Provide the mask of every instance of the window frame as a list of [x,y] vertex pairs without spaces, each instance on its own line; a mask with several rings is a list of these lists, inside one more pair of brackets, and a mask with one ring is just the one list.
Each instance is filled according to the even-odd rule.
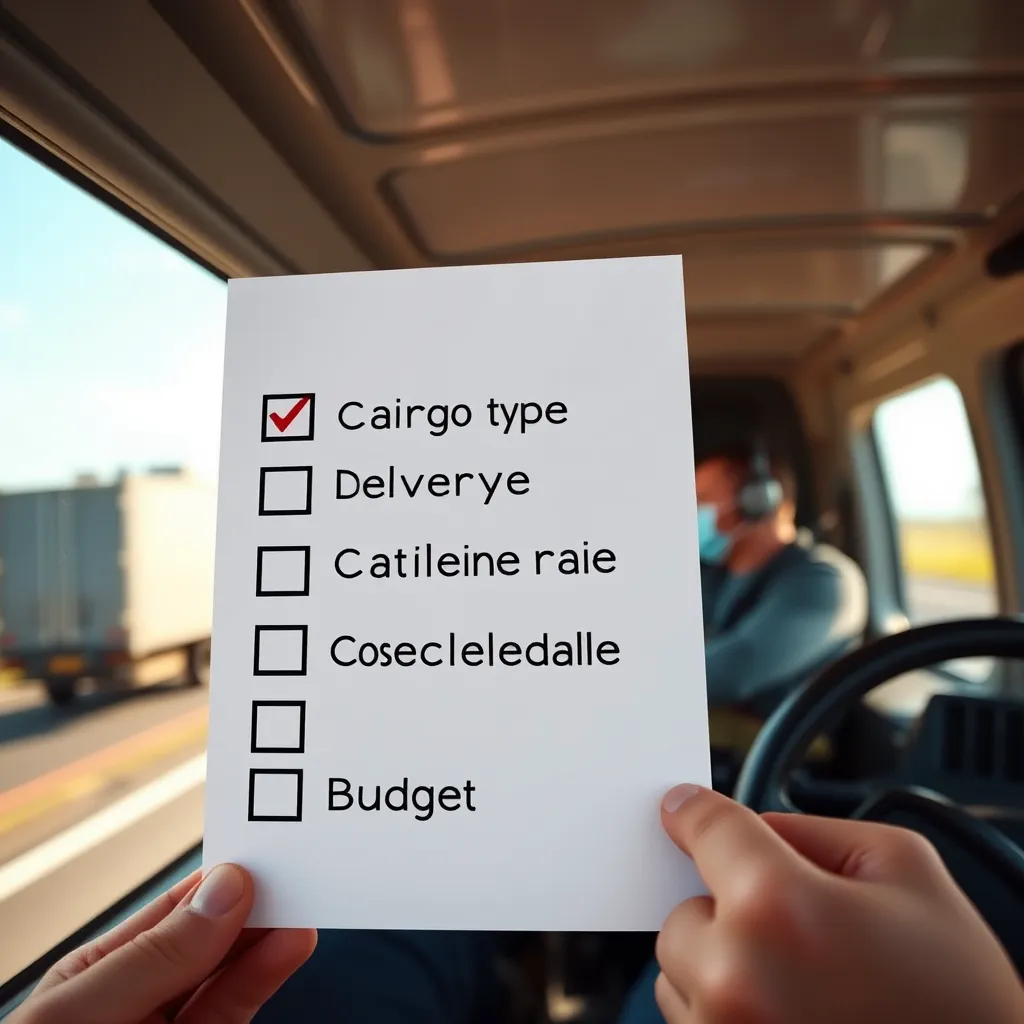
[[1011,524],[1023,524],[1019,529],[1011,529],[1009,555],[1013,565],[1013,579],[1001,583],[1013,585],[1014,611],[1018,614],[1024,613],[1024,336],[1015,340],[986,367],[984,382],[998,462],[1003,479],[1003,490],[1007,507],[1007,516]]
[[[1006,508],[1007,527],[1005,541],[996,551],[1002,555],[1007,570],[1000,578],[1000,608],[1002,614],[1024,617],[1024,338],[1019,335],[989,361],[984,370],[983,383],[998,467],[1002,478],[1002,493]],[[1024,661],[1007,661],[1001,664],[1001,689],[1007,696],[1024,698]]]
[[173,235],[146,218],[141,212],[124,200],[106,190],[92,178],[82,171],[66,162],[48,148],[4,119],[0,116],[0,139],[13,147],[48,170],[165,244],[199,267],[226,284],[230,277],[223,269],[203,258]]
[[[989,489],[982,460],[979,456],[974,425],[959,382],[950,374],[938,370],[874,401],[866,421],[855,439],[854,454],[855,469],[862,490],[861,511],[865,524],[871,583],[869,590],[871,630],[880,636],[915,626],[907,607],[906,575],[901,544],[899,525],[879,438],[876,419],[879,409],[887,402],[943,379],[953,384],[962,402],[972,450],[975,456],[984,504],[984,519],[992,552],[993,570],[992,586],[997,615],[1006,613],[994,526],[990,510]],[[925,670],[947,682],[974,687],[993,688],[998,686],[1001,676],[999,663],[995,662],[991,670],[982,678],[967,677],[945,665],[934,665]]]
[[909,627],[909,620],[904,610],[904,588],[895,518],[871,418],[853,437],[852,459],[857,483],[857,498],[864,536],[862,547],[869,583],[869,630],[876,636],[883,636]]

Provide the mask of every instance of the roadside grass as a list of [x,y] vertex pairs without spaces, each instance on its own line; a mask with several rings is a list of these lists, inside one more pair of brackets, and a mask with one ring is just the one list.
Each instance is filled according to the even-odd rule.
[[995,579],[990,539],[984,524],[976,521],[910,522],[900,524],[900,544],[904,571],[911,576],[954,580],[958,582],[982,584],[991,583]]

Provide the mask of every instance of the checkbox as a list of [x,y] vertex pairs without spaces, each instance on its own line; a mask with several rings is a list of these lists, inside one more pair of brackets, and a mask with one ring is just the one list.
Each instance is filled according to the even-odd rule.
[[251,723],[251,753],[303,753],[305,732],[305,701],[253,701]]
[[310,550],[309,546],[259,546],[257,550],[256,585],[256,596],[309,596]]
[[265,467],[260,469],[259,504],[259,516],[281,515],[311,515],[312,479],[312,466],[295,466],[293,467]]
[[315,394],[310,393],[297,393],[293,394],[269,394],[263,396],[261,441],[266,442],[291,441],[308,441],[314,439]]
[[299,769],[260,769],[252,768],[249,777],[248,821],[301,821],[303,781],[303,771]]
[[259,676],[275,675],[302,676],[306,675],[307,649],[307,635],[308,627],[304,625],[256,625],[255,630],[254,653],[254,675]]

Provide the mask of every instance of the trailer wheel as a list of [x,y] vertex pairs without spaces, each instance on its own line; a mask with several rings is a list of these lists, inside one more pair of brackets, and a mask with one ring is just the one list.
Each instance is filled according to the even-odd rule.
[[192,645],[187,649],[188,663],[186,676],[187,684],[192,687],[208,687],[210,677],[210,642],[206,640]]
[[74,700],[76,693],[76,680],[70,679],[52,679],[43,681],[50,701],[57,706],[66,706]]

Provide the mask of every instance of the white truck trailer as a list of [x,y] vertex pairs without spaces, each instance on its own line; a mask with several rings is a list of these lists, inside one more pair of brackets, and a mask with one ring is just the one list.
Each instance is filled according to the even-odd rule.
[[192,685],[206,685],[209,670],[216,501],[215,488],[177,470],[124,476],[112,485],[0,494],[0,663],[42,681],[54,703],[72,701],[81,680],[89,679],[100,688],[130,686],[165,680],[183,674]]

